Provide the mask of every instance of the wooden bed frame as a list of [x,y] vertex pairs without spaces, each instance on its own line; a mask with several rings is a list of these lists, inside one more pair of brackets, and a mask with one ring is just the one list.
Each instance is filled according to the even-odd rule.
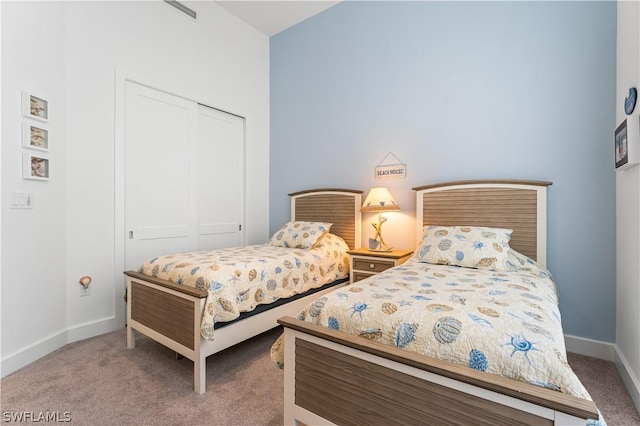
[[[194,390],[200,394],[205,393],[206,383],[206,357],[277,326],[277,319],[285,315],[294,315],[315,298],[337,287],[333,286],[234,322],[215,330],[215,341],[205,340],[200,334],[200,323],[208,292],[177,285],[168,281],[151,277],[132,271],[127,271],[127,346],[132,350],[135,346],[135,330],[164,345],[194,362]],[[359,247],[361,240],[360,211],[362,191],[341,189],[318,189],[289,194],[291,198],[291,220],[308,221],[321,221],[333,223],[331,232],[342,237],[352,249]]]
[[[278,320],[285,328],[285,401],[284,416],[285,424],[308,425],[331,424],[349,425],[378,424],[463,425],[584,425],[586,417],[598,419],[598,412],[593,402],[537,386],[516,381],[385,345],[362,338],[287,317]],[[550,182],[493,180],[452,182],[415,188],[417,199],[417,231],[420,237],[424,225],[459,225],[503,227],[514,230],[510,244],[517,250],[545,264],[546,258],[546,189]]]

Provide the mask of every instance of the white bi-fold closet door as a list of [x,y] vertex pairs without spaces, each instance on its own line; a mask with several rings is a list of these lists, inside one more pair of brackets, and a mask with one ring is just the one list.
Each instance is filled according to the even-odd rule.
[[244,118],[205,106],[190,100],[128,81],[125,83],[124,146],[125,228],[125,269],[136,269],[145,259],[164,254],[242,245],[245,243],[243,224],[244,212]]

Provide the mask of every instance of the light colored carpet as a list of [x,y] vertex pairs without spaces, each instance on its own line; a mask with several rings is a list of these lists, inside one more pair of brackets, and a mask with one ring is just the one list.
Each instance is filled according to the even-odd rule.
[[[192,389],[193,363],[186,359],[176,360],[173,352],[145,337],[138,335],[136,350],[126,350],[126,335],[122,330],[71,344],[2,379],[0,386],[3,421],[7,412],[29,412],[36,416],[40,413],[57,412],[61,416],[68,412],[73,425],[283,425],[283,373],[271,363],[268,353],[270,346],[280,334],[280,329],[274,329],[207,359],[207,392],[203,395],[196,395]],[[570,363],[591,394],[610,426],[640,426],[640,419],[613,363],[570,353]]]
[[572,353],[567,353],[568,362],[585,387],[600,410],[608,426],[640,426],[640,417],[613,362],[606,361]]
[[193,363],[187,359],[176,360],[174,352],[139,334],[135,350],[126,349],[126,332],[122,330],[71,344],[4,378],[1,383],[2,411],[28,411],[37,413],[45,411],[69,412],[73,425],[283,425],[283,374],[269,359],[268,350],[279,334],[277,329],[207,358],[207,392],[203,395],[196,394],[192,389]]

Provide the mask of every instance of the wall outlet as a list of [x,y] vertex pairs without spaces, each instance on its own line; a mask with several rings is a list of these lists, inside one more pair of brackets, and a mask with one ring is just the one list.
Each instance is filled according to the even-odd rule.
[[89,287],[85,288],[82,286],[80,286],[80,291],[81,291],[80,295],[81,297],[85,296],[89,296],[91,293],[91,288]]

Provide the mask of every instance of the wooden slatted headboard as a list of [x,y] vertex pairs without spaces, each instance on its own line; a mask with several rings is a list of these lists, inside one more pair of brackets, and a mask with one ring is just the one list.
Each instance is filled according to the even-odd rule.
[[351,250],[360,247],[361,239],[361,219],[360,209],[362,200],[361,199],[363,191],[346,189],[315,189],[288,194],[291,198],[291,220],[329,222],[333,223],[330,232],[343,238]]
[[506,228],[514,230],[509,245],[519,252],[545,265],[546,261],[546,191],[551,182],[541,181],[506,180],[471,180],[429,185],[413,188],[416,192],[418,243],[422,236],[422,228],[426,225],[452,226],[456,225],[479,226]]

